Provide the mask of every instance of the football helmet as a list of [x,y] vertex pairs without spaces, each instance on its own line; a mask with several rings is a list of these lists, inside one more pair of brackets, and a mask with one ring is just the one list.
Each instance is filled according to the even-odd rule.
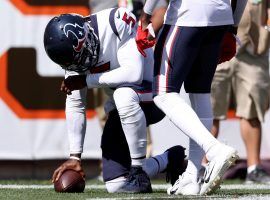
[[44,37],[44,44],[45,50],[49,58],[66,70],[80,72],[84,72],[96,64],[98,60],[99,48],[99,41],[98,36],[94,33],[94,29],[91,27],[89,22],[83,16],[76,14],[62,14],[51,19],[47,25],[45,30]]

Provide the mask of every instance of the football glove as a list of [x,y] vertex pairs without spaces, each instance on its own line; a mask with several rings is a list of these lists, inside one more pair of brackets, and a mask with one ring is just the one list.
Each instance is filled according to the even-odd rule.
[[223,38],[221,45],[219,57],[218,64],[220,64],[222,63],[230,60],[235,56],[236,52],[236,46],[237,40],[236,42],[236,37],[233,33],[229,32],[226,32]]
[[61,91],[69,95],[70,95],[73,90],[79,90],[87,86],[86,79],[86,75],[73,75],[75,76],[70,76],[65,79],[62,82],[60,89]]
[[140,20],[139,22],[136,37],[136,41],[137,47],[140,53],[145,57],[146,57],[145,49],[153,47],[155,45],[156,41],[155,39],[151,40],[148,39],[149,34],[154,38],[155,38],[154,29],[153,31],[152,23],[149,24],[145,30],[142,30],[142,26]]

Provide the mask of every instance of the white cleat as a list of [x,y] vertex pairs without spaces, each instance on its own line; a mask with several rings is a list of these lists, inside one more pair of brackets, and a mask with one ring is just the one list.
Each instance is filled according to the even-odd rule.
[[200,191],[200,184],[196,182],[194,183],[192,180],[191,175],[185,172],[183,174],[179,176],[179,178],[172,187],[168,188],[167,190],[167,194],[172,195],[198,195]]
[[223,144],[220,144],[224,147],[221,147],[219,152],[217,152],[218,155],[216,156],[210,161],[206,167],[205,173],[203,178],[203,182],[201,186],[200,195],[206,195],[211,194],[217,190],[220,186],[221,181],[223,176],[228,168],[233,165],[238,158],[237,151],[233,148]]

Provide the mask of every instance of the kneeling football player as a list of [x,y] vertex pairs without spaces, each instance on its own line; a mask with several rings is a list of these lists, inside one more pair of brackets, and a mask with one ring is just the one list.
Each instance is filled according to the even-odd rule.
[[[116,117],[119,123],[117,129],[120,127],[122,132],[117,132],[119,134],[124,133],[128,148],[122,151],[112,152],[115,157],[117,157],[125,152],[130,157],[124,157],[123,161],[116,158],[115,162],[119,164],[118,168],[112,169],[113,163],[105,164],[114,160],[108,156],[108,149],[113,148],[108,143],[116,144],[122,140],[112,141],[105,139],[111,137],[107,134],[117,134],[116,132],[106,131],[102,139],[103,143],[102,145],[104,162],[104,166],[111,166],[105,169],[104,177],[108,191],[113,192],[119,191],[126,192],[152,192],[150,180],[147,174],[146,151],[146,134],[147,120],[144,112],[140,104],[143,100],[137,91],[131,86],[140,86],[144,87],[144,83],[151,82],[153,75],[153,53],[151,48],[146,49],[146,54],[143,56],[138,49],[135,41],[136,29],[137,31],[135,16],[125,8],[108,9],[86,17],[74,14],[66,14],[54,17],[48,24],[45,30],[44,37],[44,44],[47,55],[64,69],[66,73],[61,89],[64,93],[68,94],[66,100],[66,116],[70,146],[70,150],[71,158],[57,169],[54,174],[53,180],[57,179],[65,169],[70,168],[74,169],[83,173],[80,163],[80,156],[83,150],[83,144],[85,135],[86,121],[85,113],[87,88],[96,88],[101,87],[105,89],[110,97],[105,109],[109,116],[107,127],[115,126]],[[169,151],[167,151],[164,156],[156,159],[159,163],[159,172],[167,167]],[[184,157],[181,153],[177,158],[183,162]],[[113,180],[120,180],[121,184],[114,184]],[[119,120],[115,115],[111,112],[117,112]],[[164,159],[164,165],[160,160]],[[111,175],[112,171],[116,174]],[[183,148],[179,148],[183,152]]]

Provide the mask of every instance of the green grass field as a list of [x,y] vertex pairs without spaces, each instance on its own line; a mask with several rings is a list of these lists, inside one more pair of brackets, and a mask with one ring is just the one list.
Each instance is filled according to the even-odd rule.
[[117,200],[124,199],[122,200],[147,199],[270,199],[270,185],[245,185],[238,181],[226,181],[222,184],[221,188],[215,194],[208,196],[168,196],[166,193],[166,188],[169,186],[159,181],[153,181],[153,193],[149,194],[108,194],[105,189],[104,184],[96,180],[88,181],[87,182],[86,188],[84,193],[56,193],[53,188],[52,184],[48,181],[25,181],[21,180],[19,181],[0,181],[0,199],[7,200],[56,200],[60,199],[67,200],[88,200],[93,199],[106,200],[113,199]]

